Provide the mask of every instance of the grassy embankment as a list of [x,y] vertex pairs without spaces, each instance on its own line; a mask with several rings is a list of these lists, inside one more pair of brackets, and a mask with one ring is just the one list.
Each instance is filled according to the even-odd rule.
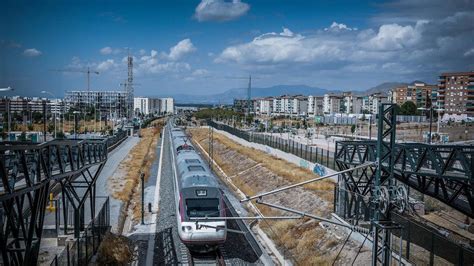
[[[297,263],[303,265],[328,264],[334,259],[335,253],[326,250],[334,250],[339,243],[331,238],[326,236],[326,231],[320,227],[318,221],[307,219],[300,220],[284,220],[264,222],[260,223],[261,227],[284,252],[287,256],[291,253],[290,257]],[[245,195],[254,195],[262,191],[256,191],[255,185],[247,179],[239,178],[239,170],[231,163],[225,159],[226,153],[230,150],[234,151],[250,159],[256,163],[261,165],[285,180],[285,184],[292,184],[309,179],[316,176],[312,172],[258,150],[245,147],[218,133],[214,133],[214,143],[225,146],[224,150],[214,148],[214,159],[226,174],[228,176],[232,176],[232,181]],[[331,212],[326,209],[332,209],[334,183],[328,180],[324,180],[309,184],[303,188],[315,194],[327,203],[325,209],[320,209],[316,206],[312,206],[315,210],[314,214],[325,215]],[[190,132],[194,140],[198,142],[207,151],[208,149],[208,129],[191,129]],[[277,212],[265,206],[257,205],[260,211],[267,216],[276,215]],[[284,192],[280,196],[295,196]],[[271,181],[263,179],[258,181],[263,183]],[[274,189],[276,187],[268,187],[266,190]],[[253,178],[257,179],[260,177],[256,174]],[[268,186],[273,186],[276,184],[271,184]]]

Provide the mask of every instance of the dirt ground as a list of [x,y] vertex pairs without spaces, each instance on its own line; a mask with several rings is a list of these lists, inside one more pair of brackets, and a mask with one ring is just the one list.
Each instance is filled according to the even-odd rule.
[[[312,172],[280,159],[254,149],[243,147],[222,135],[214,133],[213,149],[214,159],[236,186],[247,195],[252,195],[315,177]],[[342,230],[326,228],[316,220],[306,218],[297,220],[285,220],[260,222],[260,226],[274,241],[284,255],[298,265],[328,265],[332,264],[346,237]],[[267,202],[285,206],[328,218],[333,210],[333,194],[334,184],[330,181],[319,181],[303,187],[299,187],[263,198]],[[350,264],[355,257],[360,245],[354,241],[349,241],[336,262],[336,266]],[[189,132],[194,140],[207,150],[209,142],[207,129],[190,129]],[[277,215],[292,215],[256,204],[260,211],[266,216]],[[370,252],[363,248],[355,264],[360,265],[366,264],[370,257]]]

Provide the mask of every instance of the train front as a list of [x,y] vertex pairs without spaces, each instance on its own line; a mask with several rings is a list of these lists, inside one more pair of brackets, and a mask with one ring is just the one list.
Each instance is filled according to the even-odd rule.
[[219,243],[220,244],[226,241],[226,220],[195,220],[204,217],[225,217],[225,206],[220,189],[216,187],[192,186],[193,187],[182,188],[180,195],[179,210],[180,210],[181,226],[178,231],[182,242],[191,250],[199,252],[208,252],[216,249]]

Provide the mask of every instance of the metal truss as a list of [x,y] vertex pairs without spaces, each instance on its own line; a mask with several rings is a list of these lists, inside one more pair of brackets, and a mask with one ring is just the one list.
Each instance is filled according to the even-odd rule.
[[[474,218],[474,145],[440,145],[413,143],[397,143],[394,149],[393,168],[394,178],[426,195],[433,197],[443,202],[469,216]],[[359,207],[363,205],[367,206],[369,199],[373,194],[371,188],[374,184],[375,172],[375,166],[358,171],[346,173],[342,175],[346,186],[345,189],[352,192],[347,203],[346,212],[349,218],[362,215]],[[336,164],[340,170],[346,169],[370,161],[374,161],[376,152],[376,141],[343,141],[337,143]],[[388,173],[382,175],[381,184],[385,184]]]
[[[46,206],[48,202],[48,194],[62,192],[63,201],[66,196],[74,208],[75,218],[74,229],[75,237],[79,235],[81,227],[81,218],[84,214],[83,207],[86,196],[91,196],[91,213],[94,214],[93,199],[95,195],[95,181],[107,160],[108,140],[56,140],[50,142],[34,145],[30,143],[12,142],[2,142],[0,149],[0,177],[2,182],[0,186],[0,248],[4,265],[33,265],[37,262],[41,239]],[[67,223],[65,223],[65,232],[67,232]]]

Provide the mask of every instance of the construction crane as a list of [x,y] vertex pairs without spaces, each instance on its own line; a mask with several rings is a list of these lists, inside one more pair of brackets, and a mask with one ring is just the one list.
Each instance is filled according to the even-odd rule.
[[89,93],[90,89],[90,73],[99,75],[99,72],[94,70],[91,70],[90,67],[87,67],[87,69],[56,69],[51,71],[64,72],[71,72],[86,73],[87,75],[87,90]]

